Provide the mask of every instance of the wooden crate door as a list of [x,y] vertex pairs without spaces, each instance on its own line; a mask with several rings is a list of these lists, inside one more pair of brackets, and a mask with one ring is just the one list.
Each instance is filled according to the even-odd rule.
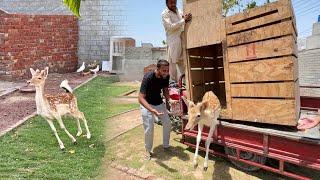
[[220,43],[223,37],[222,33],[224,33],[225,27],[222,20],[222,7],[221,0],[184,0],[184,13],[192,13],[193,18],[191,22],[187,24],[186,29],[187,44],[186,49]]

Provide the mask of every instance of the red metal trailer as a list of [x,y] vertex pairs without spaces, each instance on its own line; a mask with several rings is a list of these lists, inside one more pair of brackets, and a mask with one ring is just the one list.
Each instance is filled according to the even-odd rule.
[[[296,179],[311,179],[306,175],[300,175],[296,173],[287,171],[285,167],[287,163],[310,168],[320,172],[320,131],[319,125],[307,131],[298,131],[296,128],[270,125],[251,123],[245,123],[229,120],[222,120],[219,124],[215,133],[213,136],[213,146],[223,146],[225,151],[218,151],[213,148],[210,148],[210,154],[217,155],[229,158],[234,165],[243,170],[252,171],[258,170],[260,168],[287,176]],[[195,149],[195,144],[194,140],[197,135],[197,127],[190,131],[184,130],[187,120],[187,109],[185,99],[183,95],[185,90],[182,86],[182,78],[180,78],[179,87],[180,85],[180,105],[181,109],[180,117],[182,120],[182,138],[181,142]],[[301,97],[301,113],[304,114],[316,113],[316,111],[320,106],[320,98],[306,97]],[[205,127],[202,136],[202,141],[205,141],[208,136],[208,128]],[[271,159],[279,164],[273,166],[267,165],[266,161]],[[206,150],[201,146],[199,150]]]

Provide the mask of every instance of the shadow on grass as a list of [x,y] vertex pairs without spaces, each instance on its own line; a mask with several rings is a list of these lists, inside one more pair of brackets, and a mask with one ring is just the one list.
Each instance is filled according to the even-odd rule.
[[[232,180],[232,177],[229,171],[230,171],[230,165],[227,158],[216,156],[209,154],[208,161],[208,166],[211,166],[214,161],[212,176],[212,180],[222,179],[225,180]],[[199,150],[199,154],[198,155],[204,159],[205,155],[205,151],[203,151]],[[197,168],[203,168],[203,161],[200,161],[199,163],[199,157],[198,159],[198,164]],[[188,147],[186,150],[193,153],[195,152],[195,149]],[[220,151],[221,153],[221,147],[218,147],[214,148],[216,151]],[[204,170],[203,172],[205,172]]]
[[155,147],[153,151],[154,151],[154,156],[152,156],[156,159],[155,161],[158,165],[166,169],[170,172],[178,172],[177,170],[170,167],[166,164],[165,165],[164,161],[167,161],[173,158],[173,157],[177,157],[179,159],[183,161],[188,161],[189,159],[189,158],[188,154],[184,152],[185,150],[185,149],[179,146],[175,146],[175,147],[172,146],[168,149],[170,150],[164,150],[162,145],[158,145],[160,146]]

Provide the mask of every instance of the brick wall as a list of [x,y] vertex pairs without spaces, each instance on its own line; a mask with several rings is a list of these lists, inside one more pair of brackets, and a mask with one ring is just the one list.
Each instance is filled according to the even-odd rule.
[[[96,60],[100,61],[105,60],[109,60],[110,37],[115,36],[122,36],[126,34],[125,24],[126,18],[125,4],[127,0],[81,0],[81,10],[80,8],[81,17],[78,21],[79,32],[78,51],[79,67],[83,61],[88,62]],[[0,8],[10,13],[37,15],[72,15],[71,11],[64,5],[62,0],[0,0]]]
[[77,65],[78,31],[77,19],[73,16],[69,15],[38,15],[16,14],[11,14],[0,12],[0,45],[2,52],[0,50],[0,79],[5,80],[13,80],[22,79],[30,77],[29,67],[44,68],[45,66],[49,66],[50,72],[55,72],[62,73],[75,71]]
[[125,23],[126,19],[125,2],[124,0],[86,0],[81,2],[81,17],[79,20],[79,49],[78,53],[79,57],[79,65],[84,61],[88,62],[96,60],[98,61],[109,60],[110,44],[110,37],[115,36],[121,36],[125,35]]
[[[299,84],[303,86],[320,86],[320,47],[319,49],[315,49],[299,51],[298,55],[299,71]],[[320,97],[320,89],[318,88],[301,88],[299,93],[303,96],[315,96]]]

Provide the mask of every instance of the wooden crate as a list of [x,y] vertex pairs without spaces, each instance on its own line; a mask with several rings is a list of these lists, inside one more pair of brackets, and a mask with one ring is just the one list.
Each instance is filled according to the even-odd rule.
[[281,0],[238,14],[226,18],[227,60],[229,64],[232,110],[232,119],[246,121],[274,124],[295,126],[299,117],[300,107],[298,85],[298,67],[296,41],[297,33],[295,25],[295,20],[291,2],[290,0]]
[[188,23],[186,27],[186,31],[187,43],[186,48],[192,48],[205,46],[213,44],[219,44],[224,39],[225,35],[225,24],[222,20],[222,9],[221,0],[184,0],[184,13],[192,13],[192,23]]
[[221,17],[221,1],[217,0],[184,0],[184,13],[193,13],[193,21],[186,27],[185,34],[186,45],[184,54],[186,58],[186,74],[189,93],[189,99],[196,102],[201,101],[203,95],[206,91],[211,90],[217,95],[223,107],[221,118],[226,119],[293,126],[296,125],[300,110],[297,52],[296,41],[297,37],[296,24],[291,2],[290,0],[282,0],[259,7],[225,18]]

